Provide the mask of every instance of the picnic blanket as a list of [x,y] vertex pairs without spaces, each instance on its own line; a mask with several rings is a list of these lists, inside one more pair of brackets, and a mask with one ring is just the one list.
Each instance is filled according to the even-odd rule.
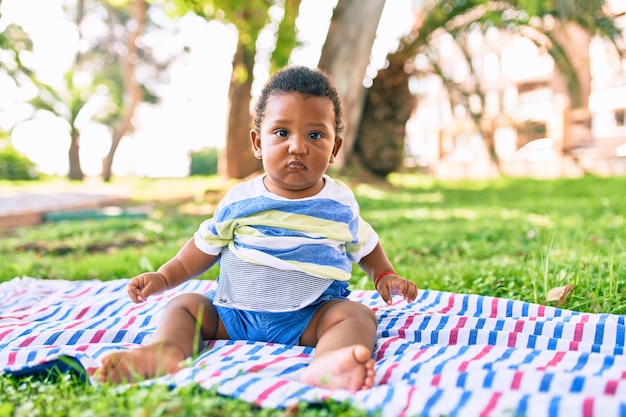
[[[372,308],[379,319],[378,340],[374,354],[376,377],[374,388],[353,393],[341,390],[333,391],[301,384],[297,374],[312,360],[314,349],[305,347],[242,341],[213,341],[191,366],[153,382],[175,385],[194,383],[263,407],[282,408],[303,402],[315,403],[329,399],[351,402],[354,407],[379,412],[384,416],[526,416],[599,417],[626,416],[626,394],[625,317],[608,314],[586,314],[529,303],[483,296],[422,290],[414,304],[398,300],[388,307],[374,291],[356,290],[350,297]],[[104,355],[118,349],[128,349],[148,342],[167,301],[181,292],[206,292],[215,282],[195,279],[176,289],[138,305],[131,302],[126,293],[126,279],[105,282],[31,279],[24,276],[0,284],[0,371],[20,375],[44,372],[52,367],[77,366],[85,370],[95,385],[94,373]]]

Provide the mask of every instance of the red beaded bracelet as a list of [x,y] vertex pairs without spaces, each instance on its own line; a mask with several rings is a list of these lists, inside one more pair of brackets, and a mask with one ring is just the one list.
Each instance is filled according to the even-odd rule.
[[396,272],[394,271],[384,271],[377,276],[374,281],[374,285],[375,289],[377,289],[377,285],[380,279],[384,276],[389,274],[393,274],[396,275]]

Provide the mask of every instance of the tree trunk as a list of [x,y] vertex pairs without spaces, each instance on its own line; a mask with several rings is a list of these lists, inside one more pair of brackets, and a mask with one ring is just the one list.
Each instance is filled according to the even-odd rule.
[[69,168],[68,179],[73,180],[82,181],[84,178],[84,174],[81,168],[80,162],[79,151],[79,138],[80,140],[79,132],[72,128],[71,137],[71,141],[69,151]]
[[220,175],[227,178],[235,178],[242,179],[261,168],[261,162],[254,157],[250,141],[249,132],[251,128],[252,117],[250,111],[252,76],[255,53],[255,48],[247,48],[239,41],[233,61],[233,70],[229,90],[229,103],[226,139],[226,143],[218,163]]
[[404,156],[404,148],[406,132],[406,125],[416,104],[416,97],[409,91],[408,84],[410,75],[405,71],[406,54],[401,51],[388,55],[389,66],[379,72],[368,92],[363,110],[358,139],[355,145],[355,150],[365,167],[377,175],[384,176],[401,168]]
[[[68,153],[69,168],[68,177],[70,180],[83,181],[84,177],[84,174],[81,167],[80,158],[80,133],[75,126],[75,115],[72,111],[72,117],[68,121],[70,128],[70,140],[71,138],[70,147]],[[75,19],[75,24],[79,29],[84,15],[84,0],[78,0],[77,5],[77,11]]]
[[123,137],[133,128],[132,121],[136,108],[143,99],[141,88],[135,77],[135,73],[138,56],[137,40],[142,34],[144,30],[147,10],[147,5],[145,0],[134,0],[131,6],[131,12],[133,19],[136,23],[135,28],[129,35],[127,43],[127,52],[125,56],[121,57],[120,64],[122,68],[124,91],[121,116],[114,127],[110,149],[103,161],[102,177],[105,182],[110,182],[112,175],[112,166],[115,153]]
[[334,10],[326,41],[325,41],[318,66],[331,76],[337,88],[343,103],[345,131],[343,135],[344,140],[342,148],[334,163],[339,168],[345,166],[346,158],[352,151],[362,115],[365,92],[363,81],[367,67],[370,62],[370,56],[385,1],[381,0],[339,0]]
[[496,150],[495,137],[496,132],[498,125],[497,121],[492,118],[486,118],[486,117],[478,121],[479,130],[483,139],[483,143],[484,143],[487,149],[490,160],[494,165],[498,172],[502,172],[501,162]]
[[[592,138],[591,127],[591,115],[588,108],[589,97],[591,92],[591,76],[589,47],[591,40],[591,34],[577,23],[567,21],[564,25],[559,24],[551,33],[563,50],[569,65],[562,65],[556,59],[555,74],[552,84],[552,88],[555,94],[560,94],[568,99],[564,104],[562,126],[562,137],[553,138],[559,145],[564,155],[570,154],[572,149]],[[573,70],[573,74],[566,74],[567,69]]]

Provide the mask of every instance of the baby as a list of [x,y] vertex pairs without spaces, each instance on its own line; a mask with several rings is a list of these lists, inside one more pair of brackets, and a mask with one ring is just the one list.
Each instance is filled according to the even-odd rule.
[[150,344],[104,357],[99,373],[100,381],[117,383],[175,372],[181,368],[181,362],[200,349],[204,340],[240,339],[315,347],[315,357],[299,376],[301,382],[330,389],[362,390],[373,386],[375,374],[372,355],[376,340],[377,318],[369,308],[348,298],[348,282],[354,262],[374,280],[374,286],[385,302],[391,304],[391,295],[397,293],[410,303],[415,300],[418,290],[414,283],[396,274],[372,227],[360,217],[358,204],[351,190],[344,184],[328,176],[326,172],[342,145],[342,112],[339,96],[329,77],[320,70],[297,66],[286,68],[276,73],[265,86],[258,101],[250,138],[255,157],[262,161],[265,174],[234,186],[220,202],[212,218],[203,222],[195,234],[175,256],[154,272],[145,273],[130,279],[128,293],[133,302],[140,302],[202,274],[218,261],[220,271],[215,290],[206,295],[192,293],[179,295],[168,303]]

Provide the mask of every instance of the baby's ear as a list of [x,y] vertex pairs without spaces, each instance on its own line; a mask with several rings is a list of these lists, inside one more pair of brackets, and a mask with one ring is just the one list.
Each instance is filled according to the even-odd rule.
[[337,135],[335,139],[334,146],[332,151],[330,157],[329,163],[334,163],[336,156],[341,148],[341,147],[343,143],[343,138],[341,135]]
[[252,129],[250,132],[250,137],[251,143],[254,153],[255,158],[260,159],[262,159],[262,155],[261,140],[260,134],[257,129]]

